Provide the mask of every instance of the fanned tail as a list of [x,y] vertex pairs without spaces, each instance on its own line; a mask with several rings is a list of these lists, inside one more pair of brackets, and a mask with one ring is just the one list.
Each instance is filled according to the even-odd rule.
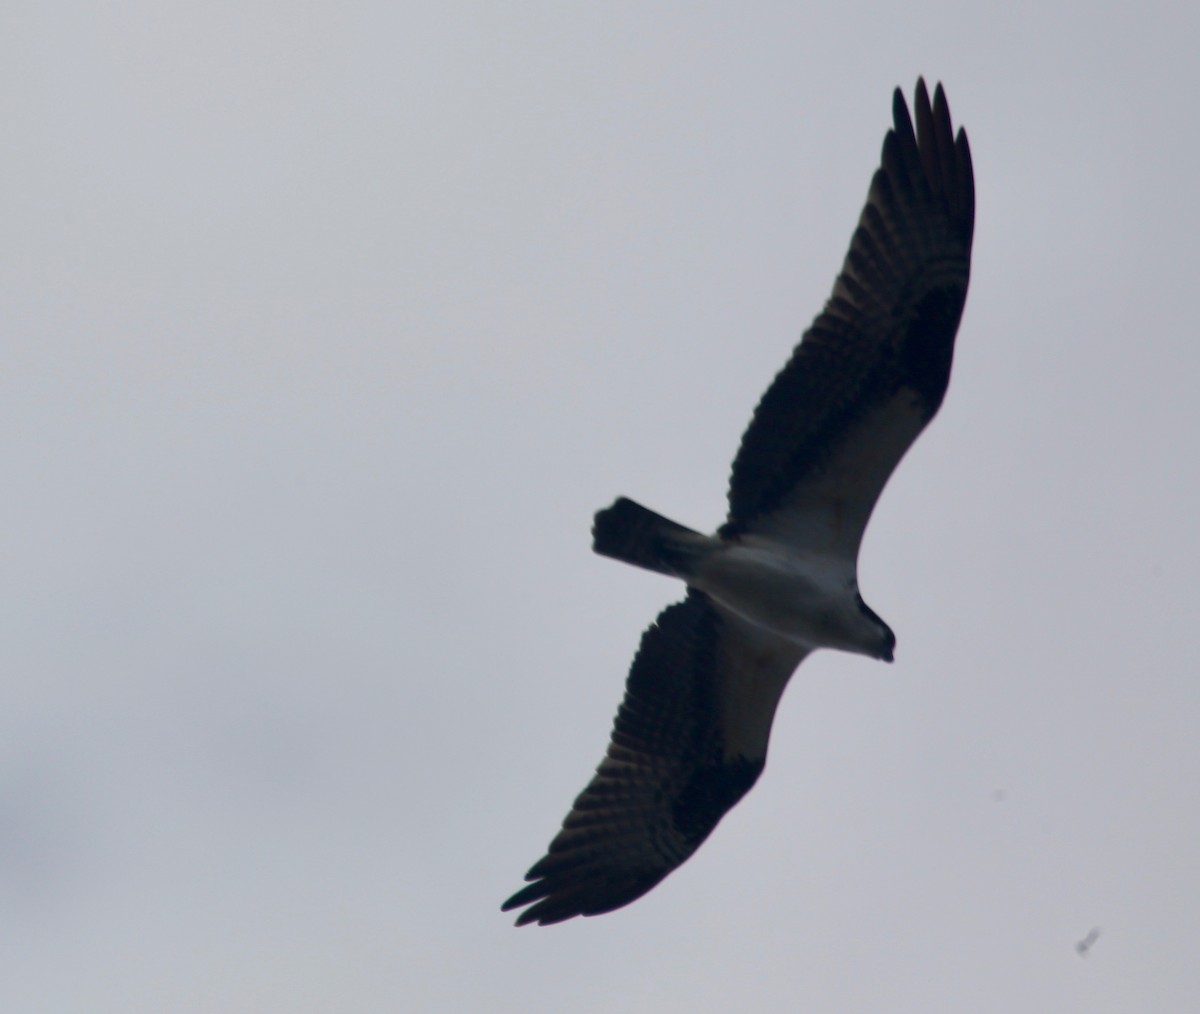
[[714,540],[666,518],[625,497],[620,497],[609,507],[596,513],[593,528],[593,548],[596,553],[662,574],[686,578],[692,569],[692,562],[710,549]]

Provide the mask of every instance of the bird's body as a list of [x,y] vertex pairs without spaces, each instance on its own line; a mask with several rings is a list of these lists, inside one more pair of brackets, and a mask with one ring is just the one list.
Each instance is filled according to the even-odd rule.
[[824,549],[790,543],[773,536],[750,533],[735,537],[704,536],[659,516],[627,498],[620,498],[610,507],[598,513],[594,530],[594,550],[603,555],[685,580],[690,587],[709,596],[722,610],[754,626],[791,642],[806,651],[828,647],[891,660],[890,633],[873,614],[864,613],[852,564]]
[[823,646],[891,661],[894,640],[879,619],[866,611],[857,590],[857,580],[837,558],[800,550],[753,535],[722,546],[698,567],[690,586],[708,594],[719,606],[748,623],[810,651]]
[[517,922],[551,922],[610,911],[641,896],[690,856],[763,770],[773,716],[789,678],[802,660],[817,648],[834,648],[891,662],[896,637],[858,594],[857,558],[863,532],[882,489],[899,461],[939,408],[948,383],[955,337],[968,285],[974,210],[973,174],[965,133],[954,136],[941,86],[930,104],[923,82],[917,82],[915,131],[899,90],[893,101],[895,127],[885,138],[882,159],[832,296],[760,402],[733,463],[728,521],[711,537],[694,532],[623,497],[595,516],[594,551],[687,582],[687,597],[664,610],[645,634],[633,662],[607,754],[543,857],[526,875],[531,883],[503,904],[504,909],[530,905]]

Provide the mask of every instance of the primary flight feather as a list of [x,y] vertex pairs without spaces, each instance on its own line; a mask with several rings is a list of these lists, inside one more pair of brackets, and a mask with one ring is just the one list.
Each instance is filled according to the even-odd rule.
[[856,572],[859,546],[875,503],[898,462],[938,410],[949,381],[954,343],[968,288],[974,215],[974,182],[966,133],[954,133],[943,89],[938,85],[931,103],[921,79],[914,95],[915,129],[901,91],[894,93],[893,118],[859,223],[831,297],[762,398],[732,464],[728,518],[714,536],[700,535],[623,497],[595,516],[593,549],[604,555],[686,581],[687,597],[664,610],[644,634],[631,668],[606,755],[542,858],[525,875],[529,884],[503,903],[504,910],[528,906],[516,922],[547,924],[611,911],[640,897],[686,860],[754,783],[763,769],[774,712],[790,676],[808,653],[825,646],[891,661],[896,637],[859,595]]

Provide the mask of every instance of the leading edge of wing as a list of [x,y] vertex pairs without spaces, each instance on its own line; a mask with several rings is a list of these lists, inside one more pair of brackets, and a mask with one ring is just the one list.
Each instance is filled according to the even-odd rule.
[[[691,589],[684,600],[666,608],[644,634],[630,670],[605,757],[585,790],[578,797],[545,855],[525,876],[530,883],[503,903],[503,911],[530,905],[515,922],[548,925],[581,915],[597,915],[624,906],[646,893],[693,854],[725,815],[755,783],[765,764],[766,741],[778,699],[804,652],[773,638],[766,644],[718,609],[708,596]],[[755,638],[755,651],[748,650],[747,638]]]
[[[760,519],[787,506],[798,506],[820,519],[823,511],[844,528],[839,547],[854,553],[874,503],[898,461],[939,407],[948,383],[954,341],[968,286],[974,215],[973,169],[965,131],[954,134],[944,90],[939,83],[931,104],[922,79],[915,93],[916,129],[900,89],[893,96],[893,127],[885,137],[880,162],[831,298],[761,399],[733,462],[729,490],[730,512],[722,533],[728,536],[755,529]],[[882,450],[875,423],[894,425],[900,412],[912,416],[903,439]],[[808,500],[798,486],[813,484]],[[820,488],[824,473],[831,478]]]

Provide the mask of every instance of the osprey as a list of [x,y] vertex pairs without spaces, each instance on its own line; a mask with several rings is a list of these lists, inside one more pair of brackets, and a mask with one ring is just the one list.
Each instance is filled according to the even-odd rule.
[[859,223],[830,298],[758,405],[732,466],[727,520],[712,537],[692,531],[623,497],[595,516],[593,548],[597,553],[686,581],[687,597],[664,610],[641,638],[605,756],[542,858],[525,875],[529,884],[503,903],[503,911],[527,905],[516,925],[607,913],[640,897],[691,856],[723,817],[753,785],[763,770],[772,721],[784,688],[799,663],[817,648],[834,648],[892,662],[895,636],[859,594],[855,567],[863,532],[889,475],[938,410],[948,385],[955,337],[967,294],[974,219],[973,171],[966,134],[954,131],[941,85],[931,104],[922,79],[915,95],[916,130],[900,89],[893,94],[893,118]]

